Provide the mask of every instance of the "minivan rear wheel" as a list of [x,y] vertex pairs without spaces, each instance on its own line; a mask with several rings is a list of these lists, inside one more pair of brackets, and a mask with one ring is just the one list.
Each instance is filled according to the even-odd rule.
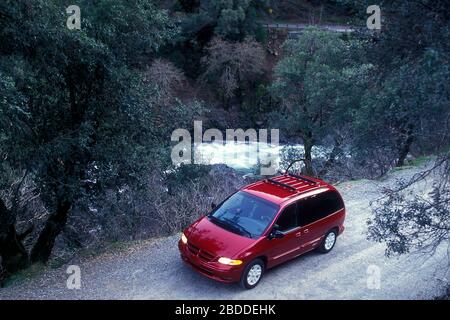
[[245,268],[241,276],[240,285],[245,289],[250,289],[254,288],[258,284],[261,279],[263,275],[265,270],[265,266],[264,262],[260,259],[259,258],[250,262]]
[[332,230],[327,233],[322,241],[321,246],[320,244],[319,251],[322,253],[326,253],[330,252],[333,248],[336,242],[337,236],[337,232],[334,230]]

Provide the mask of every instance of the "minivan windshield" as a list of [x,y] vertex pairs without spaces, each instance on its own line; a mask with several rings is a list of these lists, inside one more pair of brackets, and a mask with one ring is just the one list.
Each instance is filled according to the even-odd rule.
[[243,191],[239,191],[230,197],[221,204],[216,207],[208,216],[209,220],[219,226],[232,232],[251,238],[261,236],[264,231],[273,220],[278,210],[277,206],[265,200],[252,195]]

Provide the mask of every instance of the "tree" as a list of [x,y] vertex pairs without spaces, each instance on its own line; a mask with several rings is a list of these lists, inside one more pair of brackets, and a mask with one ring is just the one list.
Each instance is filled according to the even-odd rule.
[[[28,259],[31,263],[46,262],[49,258],[56,238],[65,226],[72,207],[85,197],[94,197],[107,188],[113,188],[125,184],[140,184],[139,175],[153,162],[152,147],[159,147],[163,138],[156,129],[151,127],[153,119],[153,107],[146,97],[141,73],[138,68],[154,57],[158,48],[174,37],[176,31],[166,13],[159,10],[147,1],[103,1],[94,7],[90,0],[77,2],[84,12],[82,30],[70,31],[65,27],[66,15],[59,1],[7,1],[2,9],[0,40],[2,44],[0,51],[0,84],[2,100],[0,104],[0,131],[2,168],[8,167],[20,176],[31,176],[39,191],[48,213],[47,220],[29,255],[20,246],[22,236],[17,233],[14,226],[16,214],[4,199],[0,199],[0,251],[3,265],[11,272],[21,268]],[[9,245],[16,240],[17,246]]]
[[[15,226],[16,220],[16,215],[19,204],[19,197],[20,187],[25,177],[18,182],[13,180],[19,175],[10,167],[9,163],[12,159],[6,149],[12,137],[19,135],[22,131],[27,129],[24,125],[23,119],[27,119],[28,115],[24,108],[25,98],[16,86],[13,78],[0,71],[0,91],[2,98],[0,104],[0,190],[11,188],[13,191],[10,209],[4,199],[0,195],[0,252],[1,262],[0,271],[6,272],[14,272],[27,266],[29,262],[28,255],[22,241],[28,234],[29,232],[18,233]],[[22,146],[18,143],[10,145],[14,153],[19,153]]]
[[[400,181],[396,187],[384,190],[384,196],[373,204],[373,217],[368,222],[368,238],[375,241],[386,244],[386,255],[401,254],[412,252],[419,252],[433,255],[440,245],[446,245],[448,251],[450,247],[450,158],[450,154],[445,154],[440,156],[432,167],[416,175],[408,181]],[[427,192],[420,192],[422,185],[431,179],[432,185],[431,190]]]
[[[362,119],[359,129],[366,144],[370,142],[372,148],[384,146],[387,152],[391,152],[395,161],[396,166],[403,166],[414,142],[422,143],[431,129],[435,138],[443,132],[438,128],[443,128],[449,115],[448,108],[450,96],[445,88],[445,80],[450,74],[442,68],[444,58],[437,52],[430,50],[420,59],[402,66],[392,72],[380,83],[368,91],[364,107],[360,110]],[[384,132],[385,136],[383,140],[378,137],[369,137],[371,132]]]
[[202,77],[205,81],[215,84],[218,88],[227,108],[229,99],[233,98],[237,94],[241,101],[244,89],[246,85],[257,80],[257,79],[264,71],[264,67],[265,55],[262,46],[252,38],[247,38],[242,42],[235,43],[226,41],[219,38],[215,38],[211,42],[207,49],[208,55],[204,57],[202,62],[205,66],[205,71]]
[[[400,20],[391,16],[392,21],[388,20],[388,25],[396,23],[379,37],[375,36],[367,44],[367,50],[370,60],[375,66],[377,73],[373,86],[367,90],[363,106],[357,116],[358,130],[361,136],[356,146],[361,150],[377,148],[386,154],[391,154],[391,163],[399,167],[404,165],[407,156],[415,146],[419,151],[432,152],[442,147],[442,143],[449,140],[447,125],[450,114],[448,106],[450,99],[450,93],[447,80],[450,76],[450,66],[448,60],[448,56],[449,22],[444,22],[441,14],[436,13],[436,19],[431,26],[422,17],[424,10],[430,14],[436,9],[424,7],[418,3],[413,3],[405,7],[401,5],[390,5],[388,9],[399,14]],[[413,45],[404,42],[405,33],[407,38],[412,37],[407,24],[411,22],[410,18],[417,16],[417,27],[420,31],[418,37],[423,39]],[[384,132],[384,135],[374,135],[373,132]],[[440,26],[438,30],[434,30],[436,26]],[[406,8],[411,11],[405,12]]]
[[[355,113],[355,132],[359,132],[355,145],[358,152],[372,155],[381,154],[388,158],[388,163],[382,174],[393,166],[403,166],[409,152],[437,152],[448,146],[450,139],[449,123],[450,117],[450,92],[448,82],[450,75],[449,55],[450,33],[450,16],[447,0],[414,0],[412,1],[385,1],[381,5],[383,19],[381,32],[372,33],[362,29],[358,35],[365,39],[368,60],[373,64],[377,75],[365,94],[361,108]],[[386,255],[414,252],[425,252],[432,254],[441,245],[449,244],[449,169],[449,152],[440,155],[432,167],[416,175],[410,181],[401,181],[394,187],[386,189],[383,197],[373,204],[373,217],[368,221],[369,226],[368,239],[387,244]],[[341,2],[351,5],[361,13],[371,2],[364,0],[339,0]]]
[[178,92],[186,81],[183,72],[173,65],[170,61],[159,59],[155,59],[152,63],[145,75],[144,81],[149,87],[152,92],[152,95],[155,99],[154,103],[161,106],[168,106],[174,103],[175,97]]
[[213,38],[219,38],[233,42],[241,42],[247,37],[255,37],[261,33],[261,27],[257,20],[257,18],[262,16],[266,10],[269,1],[265,0],[229,0],[225,1],[217,0],[200,0],[196,1],[180,1],[179,11],[183,12],[180,25],[182,31],[180,35],[177,39],[176,45],[167,49],[167,54],[171,56],[171,60],[177,62],[177,65],[182,66],[188,76],[195,78],[201,75],[202,71],[200,61],[205,52],[205,49]]
[[[268,7],[269,2],[265,0],[258,0],[254,1],[246,0],[229,0],[225,1],[215,0],[201,0],[192,5],[187,5],[182,7],[189,8],[187,12],[192,12],[184,22],[184,26],[183,30],[191,34],[195,34],[202,30],[211,29],[210,39],[214,36],[223,38],[229,40],[237,41],[242,40],[247,36],[253,36],[258,28],[258,24],[256,20],[257,16],[263,12]],[[182,2],[187,4],[187,1]]]
[[[448,103],[449,99],[448,79],[450,75],[448,57],[450,38],[448,2],[444,1],[386,1],[381,7],[383,19],[381,32],[374,33],[362,29],[359,34],[364,40],[368,61],[374,65],[375,71],[373,85],[367,88],[363,105],[355,120],[359,138],[356,142],[356,148],[363,152],[373,153],[367,150],[376,150],[389,156],[386,170],[394,166],[404,166],[407,155],[415,148],[420,150],[433,151],[439,150],[441,142],[448,139],[448,134],[445,130],[449,115]],[[360,9],[367,7],[370,2],[364,0],[352,1],[342,0],[347,4],[351,4]]]
[[313,29],[307,29],[298,40],[288,40],[284,46],[285,54],[275,67],[272,89],[273,95],[280,103],[280,108],[272,113],[272,124],[283,129],[287,136],[301,138],[304,146],[305,169],[307,174],[314,175],[312,163],[312,148],[327,135],[332,135],[336,143],[339,144],[339,130],[345,130],[353,110],[358,108],[360,96],[370,73],[371,65],[361,63],[361,46],[357,41],[341,39],[337,34]]

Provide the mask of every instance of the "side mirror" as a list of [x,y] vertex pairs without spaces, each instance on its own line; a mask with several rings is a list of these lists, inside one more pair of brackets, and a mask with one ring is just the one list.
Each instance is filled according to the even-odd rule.
[[211,204],[211,209],[215,209],[217,205],[213,202]]
[[268,238],[270,240],[278,238],[282,238],[284,237],[284,233],[276,229],[274,229],[269,233]]

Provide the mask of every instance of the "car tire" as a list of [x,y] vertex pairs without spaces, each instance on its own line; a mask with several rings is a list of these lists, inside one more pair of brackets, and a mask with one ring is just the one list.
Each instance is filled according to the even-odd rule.
[[240,281],[240,286],[245,289],[251,289],[257,286],[263,276],[263,275],[265,271],[265,265],[263,261],[263,260],[258,258],[252,261],[247,265],[242,273]]
[[335,230],[331,230],[325,235],[318,249],[319,249],[319,252],[323,253],[327,253],[331,251],[334,247],[337,239],[337,233]]

